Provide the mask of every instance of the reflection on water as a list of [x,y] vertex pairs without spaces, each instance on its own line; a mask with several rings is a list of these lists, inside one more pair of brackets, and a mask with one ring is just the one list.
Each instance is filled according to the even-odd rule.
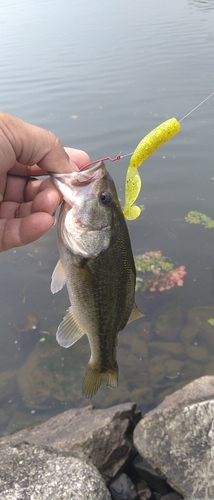
[[212,0],[189,0],[190,5],[195,6],[200,9],[203,10],[209,10],[214,9],[214,1]]
[[[76,2],[72,0],[53,0],[51,10],[47,0],[36,1],[11,0],[0,4],[1,32],[0,56],[1,68],[1,109],[56,132],[64,144],[88,150],[92,159],[131,152],[143,136],[166,119],[174,116],[179,120],[214,90],[213,56],[214,38],[214,1],[185,0],[160,2],[156,0],[135,2],[106,0],[99,4],[94,0]],[[212,98],[183,121],[180,133],[148,159],[139,170],[144,185],[138,202],[146,207],[140,218],[128,224],[134,253],[138,255],[153,250],[159,250],[172,261],[176,268],[185,264],[187,272],[183,287],[147,296],[137,293],[138,306],[145,312],[145,318],[129,325],[119,338],[118,359],[120,370],[119,386],[115,391],[103,387],[92,402],[102,407],[119,402],[134,400],[145,410],[154,406],[170,391],[203,374],[213,374],[214,339],[214,326],[207,321],[214,318],[213,301],[213,264],[214,230],[197,225],[189,225],[185,220],[187,213],[193,209],[214,219],[213,196],[213,114],[214,102]],[[65,289],[53,297],[50,292],[50,278],[58,258],[54,229],[34,244],[1,254],[0,322],[0,430],[7,433],[42,420],[63,409],[89,404],[82,399],[81,386],[90,353],[87,339],[83,338],[68,350],[59,347],[55,340],[55,332],[69,304]],[[115,180],[120,198],[124,201],[124,185],[127,162],[126,158],[107,167]]]

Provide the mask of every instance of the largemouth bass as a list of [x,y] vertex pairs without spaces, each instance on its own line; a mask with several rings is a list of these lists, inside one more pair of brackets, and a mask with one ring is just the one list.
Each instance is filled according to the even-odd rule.
[[115,388],[118,384],[118,367],[116,359],[116,355],[119,332],[124,329],[127,323],[142,316],[134,301],[136,274],[129,235],[114,183],[107,171],[103,162],[99,162],[95,166],[69,174],[51,174],[52,179],[62,194],[64,199],[59,215],[57,227],[60,259],[52,275],[51,291],[56,294],[66,283],[71,305],[68,310],[67,314],[59,326],[56,335],[57,341],[63,347],[68,348],[86,334],[90,343],[91,355],[83,383],[83,396],[87,399],[92,398],[98,390],[100,386],[105,385]]

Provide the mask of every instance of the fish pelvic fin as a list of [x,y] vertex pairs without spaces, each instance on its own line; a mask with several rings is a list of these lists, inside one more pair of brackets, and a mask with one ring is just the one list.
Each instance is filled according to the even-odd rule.
[[78,323],[72,311],[72,307],[70,307],[67,314],[63,319],[58,328],[56,334],[56,339],[60,346],[67,348],[74,344],[76,342],[83,336],[85,332],[82,329]]
[[58,292],[58,291],[62,289],[66,282],[66,277],[63,265],[60,259],[59,260],[57,263],[52,275],[51,286],[51,292],[54,294]]
[[144,316],[144,315],[138,308],[134,302],[134,304],[132,310],[132,311],[128,320],[127,324],[137,319],[139,319],[139,318]]
[[90,399],[97,393],[98,389],[102,386],[107,386],[111,388],[116,388],[118,385],[118,366],[115,362],[115,366],[107,371],[102,372],[96,367],[95,367],[89,362],[83,383],[82,388],[83,397],[86,399]]

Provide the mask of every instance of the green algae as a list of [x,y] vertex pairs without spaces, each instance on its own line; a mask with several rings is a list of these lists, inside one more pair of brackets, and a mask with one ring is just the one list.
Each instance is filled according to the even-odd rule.
[[204,214],[200,212],[196,211],[190,211],[185,218],[186,222],[190,223],[191,224],[201,224],[206,228],[210,229],[214,227],[214,220],[211,219],[211,218]]

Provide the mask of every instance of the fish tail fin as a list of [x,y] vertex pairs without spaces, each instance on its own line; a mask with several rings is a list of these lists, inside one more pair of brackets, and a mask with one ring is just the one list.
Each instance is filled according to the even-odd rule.
[[118,384],[118,366],[115,362],[115,366],[107,371],[102,372],[97,368],[93,367],[89,362],[83,383],[82,389],[83,395],[85,399],[90,399],[97,393],[98,389],[102,386],[108,386],[112,388],[116,388]]

